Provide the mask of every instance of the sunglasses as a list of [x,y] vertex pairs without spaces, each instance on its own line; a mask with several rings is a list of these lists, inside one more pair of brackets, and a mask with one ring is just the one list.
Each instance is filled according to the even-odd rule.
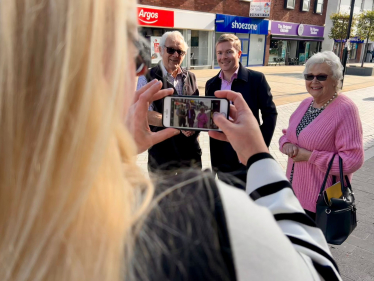
[[164,46],[166,49],[167,53],[172,55],[176,52],[177,52],[179,56],[183,56],[187,53],[186,52],[181,50],[175,49],[171,47]]
[[328,76],[329,75],[315,75],[317,76],[310,74],[304,74],[304,76],[305,80],[310,81],[314,80],[315,77],[318,81],[326,81],[326,80]]

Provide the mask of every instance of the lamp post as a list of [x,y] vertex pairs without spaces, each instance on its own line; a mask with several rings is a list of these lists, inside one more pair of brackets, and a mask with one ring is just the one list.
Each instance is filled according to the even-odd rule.
[[343,73],[342,86],[343,88],[344,77],[346,69],[347,58],[348,52],[348,47],[350,36],[352,22],[354,9],[355,1],[356,0],[351,0],[350,12],[350,16],[348,25],[346,41],[345,48],[344,48],[342,61],[343,67]]

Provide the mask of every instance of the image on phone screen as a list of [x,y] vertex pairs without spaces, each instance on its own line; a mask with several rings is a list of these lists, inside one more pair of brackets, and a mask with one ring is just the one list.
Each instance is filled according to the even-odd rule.
[[224,99],[200,97],[201,98],[193,97],[165,97],[164,102],[164,106],[163,123],[165,127],[171,127],[183,129],[206,130],[220,130],[215,124],[212,117],[215,112],[222,113],[227,117],[228,113],[228,107],[229,105],[228,100]]

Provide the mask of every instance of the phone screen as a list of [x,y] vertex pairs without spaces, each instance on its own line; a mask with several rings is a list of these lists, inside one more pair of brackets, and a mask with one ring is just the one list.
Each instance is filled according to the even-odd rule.
[[164,102],[164,109],[163,120],[164,126],[184,129],[207,130],[220,130],[215,124],[212,117],[215,112],[222,113],[227,117],[229,104],[227,99],[210,98],[204,97],[205,98],[189,97],[169,97],[165,97]]

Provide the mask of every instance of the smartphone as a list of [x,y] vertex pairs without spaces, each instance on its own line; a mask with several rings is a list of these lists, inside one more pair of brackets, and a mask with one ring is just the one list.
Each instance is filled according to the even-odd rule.
[[229,116],[229,110],[230,104],[228,100],[223,98],[191,96],[168,96],[164,98],[163,105],[163,126],[187,130],[212,131],[222,131],[215,125],[212,117],[215,112],[222,113],[227,119]]

